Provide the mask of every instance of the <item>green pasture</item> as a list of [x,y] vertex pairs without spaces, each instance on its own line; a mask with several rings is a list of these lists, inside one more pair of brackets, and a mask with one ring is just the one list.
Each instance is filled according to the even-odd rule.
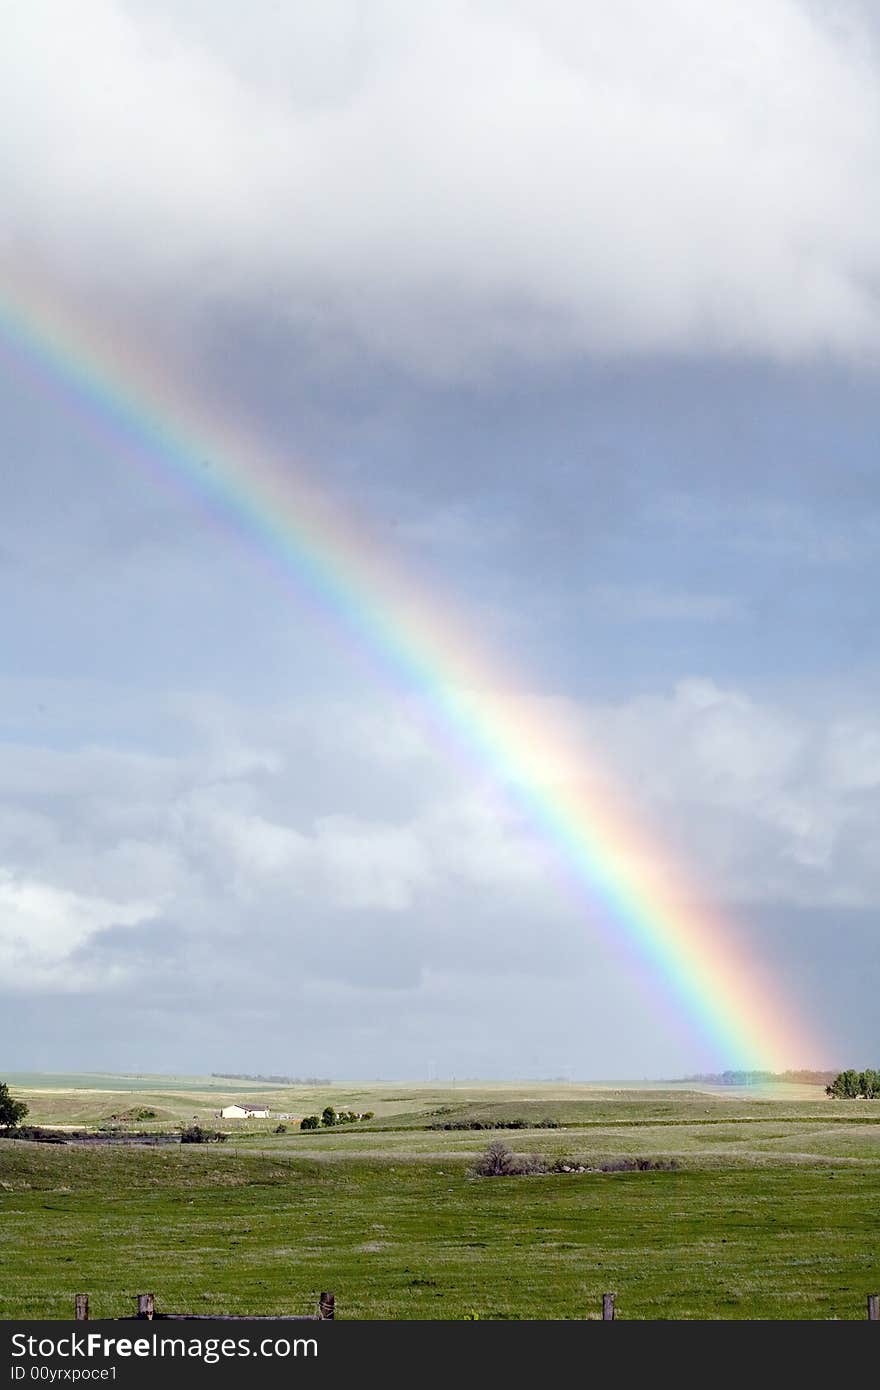
[[[376,1111],[375,1121],[312,1133],[273,1134],[273,1122],[237,1127],[225,1145],[104,1148],[0,1140],[0,1317],[69,1317],[76,1291],[90,1293],[93,1317],[130,1313],[137,1292],[155,1291],[160,1309],[265,1313],[310,1311],[320,1289],[336,1292],[339,1316],[365,1318],[581,1318],[597,1314],[602,1291],[616,1291],[621,1318],[862,1318],[866,1293],[880,1289],[880,1102],[829,1102],[817,1090],[800,1099],[558,1086],[381,1086],[272,1089],[272,1109],[309,1113],[326,1105]],[[25,1095],[38,1122],[98,1125],[135,1104],[167,1111],[166,1125],[216,1111],[222,1098],[193,1078],[188,1092],[159,1079],[133,1096],[125,1078],[101,1078],[106,1089],[59,1085],[31,1086]],[[564,1173],[492,1179],[472,1177],[473,1161],[494,1137],[516,1151],[599,1164],[623,1158],[675,1159],[674,1171]],[[439,1130],[430,1124],[554,1119],[559,1127],[506,1130]],[[268,1090],[253,1083],[238,1093],[260,1099]]]

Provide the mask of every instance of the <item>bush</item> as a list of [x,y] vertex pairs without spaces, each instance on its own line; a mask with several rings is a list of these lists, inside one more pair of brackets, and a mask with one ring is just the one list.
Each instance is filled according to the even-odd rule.
[[504,1142],[500,1140],[493,1140],[475,1164],[474,1171],[476,1175],[485,1177],[513,1175],[516,1171],[516,1161],[514,1155]]
[[529,1175],[544,1174],[548,1172],[548,1164],[546,1159],[540,1155],[533,1154],[529,1156],[519,1156],[518,1161],[517,1173],[523,1175]]
[[548,1118],[535,1122],[531,1122],[521,1118],[515,1118],[510,1120],[498,1119],[463,1119],[433,1123],[425,1127],[432,1130],[457,1131],[504,1130],[520,1130],[530,1128],[537,1128],[546,1129],[559,1127],[559,1122]]
[[333,1106],[326,1106],[322,1113],[321,1122],[325,1127],[333,1127],[337,1122],[337,1117],[336,1112]]
[[278,1135],[285,1134],[287,1131],[287,1126],[283,1123],[279,1123],[275,1128],[274,1133]]
[[16,1134],[18,1138],[32,1142],[59,1144],[66,1144],[69,1139],[78,1137],[75,1133],[50,1130],[31,1126],[24,1126],[17,1129]]
[[598,1172],[663,1171],[675,1171],[678,1166],[676,1159],[628,1158],[612,1159],[600,1162],[561,1156],[551,1161],[536,1153],[530,1156],[514,1154],[499,1138],[491,1143],[472,1169],[473,1175],[484,1177],[541,1175],[550,1173],[559,1174]]
[[210,1131],[195,1123],[181,1130],[181,1143],[201,1143],[226,1142],[228,1135],[221,1131]]
[[311,1130],[317,1130],[321,1121],[317,1115],[303,1117],[300,1123],[300,1129],[304,1131]]
[[597,1171],[608,1173],[641,1171],[676,1171],[679,1165],[675,1159],[654,1159],[639,1157],[637,1158],[622,1158],[603,1161],[596,1165]]
[[360,1117],[361,1121],[368,1121],[374,1119],[374,1112],[368,1111],[362,1113]]
[[497,1139],[492,1141],[475,1165],[473,1171],[476,1176],[492,1177],[497,1176],[517,1176],[546,1173],[548,1169],[545,1160],[538,1155],[527,1156],[514,1154],[501,1139]]

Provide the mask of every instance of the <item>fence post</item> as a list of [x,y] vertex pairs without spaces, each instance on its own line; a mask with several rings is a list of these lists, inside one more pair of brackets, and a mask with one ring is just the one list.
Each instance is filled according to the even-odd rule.
[[613,1293],[605,1293],[602,1297],[602,1320],[615,1320],[616,1316],[615,1307],[615,1301],[616,1295]]
[[880,1294],[871,1294],[867,1296],[867,1320],[880,1321]]
[[319,1319],[335,1319],[335,1294],[332,1292],[321,1292],[319,1299]]
[[89,1298],[88,1294],[82,1293],[75,1294],[75,1320],[89,1320]]
[[150,1320],[153,1320],[155,1309],[155,1297],[153,1293],[139,1294],[137,1299],[138,1309],[138,1318]]

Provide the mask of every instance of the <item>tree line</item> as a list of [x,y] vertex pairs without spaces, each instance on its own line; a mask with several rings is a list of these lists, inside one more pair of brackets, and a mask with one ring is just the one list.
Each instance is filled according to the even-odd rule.
[[327,1087],[333,1083],[330,1078],[304,1077],[298,1077],[276,1074],[231,1073],[233,1072],[216,1073],[212,1072],[210,1076],[214,1079],[231,1080],[241,1080],[300,1086]]
[[826,1095],[833,1098],[858,1098],[871,1099],[880,1098],[880,1070],[868,1069],[861,1071],[849,1069],[839,1073],[831,1084],[826,1086]]
[[327,1105],[320,1116],[316,1115],[303,1117],[300,1123],[300,1130],[317,1130],[320,1126],[329,1127],[373,1119],[375,1113],[371,1111],[360,1113],[348,1110],[344,1110],[337,1112],[333,1106]]
[[764,1070],[745,1070],[737,1071],[729,1070],[718,1073],[699,1073],[673,1079],[676,1083],[680,1081],[706,1083],[717,1085],[733,1085],[737,1086],[779,1082],[824,1085],[834,1080],[835,1072],[831,1070],[798,1069],[779,1072]]

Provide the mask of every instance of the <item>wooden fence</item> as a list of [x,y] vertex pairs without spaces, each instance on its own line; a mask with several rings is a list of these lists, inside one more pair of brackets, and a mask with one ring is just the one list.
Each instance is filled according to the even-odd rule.
[[[335,1295],[331,1292],[322,1292],[319,1297],[317,1312],[312,1314],[292,1315],[276,1315],[169,1313],[156,1311],[155,1295],[151,1293],[137,1295],[137,1313],[133,1315],[133,1320],[214,1321],[307,1321],[329,1320],[335,1318]],[[89,1294],[81,1293],[75,1296],[75,1320],[89,1320]],[[132,1320],[124,1318],[116,1320]]]
[[[154,1294],[142,1294],[137,1296],[137,1312],[134,1320],[215,1321],[307,1321],[330,1320],[335,1318],[335,1295],[331,1292],[322,1292],[319,1297],[318,1310],[315,1314],[295,1315],[248,1315],[169,1313],[156,1312]],[[616,1320],[616,1293],[604,1293],[601,1302],[601,1320]],[[89,1320],[89,1295],[82,1293],[75,1296],[75,1320]],[[867,1320],[880,1321],[880,1294],[868,1294],[867,1299]]]

